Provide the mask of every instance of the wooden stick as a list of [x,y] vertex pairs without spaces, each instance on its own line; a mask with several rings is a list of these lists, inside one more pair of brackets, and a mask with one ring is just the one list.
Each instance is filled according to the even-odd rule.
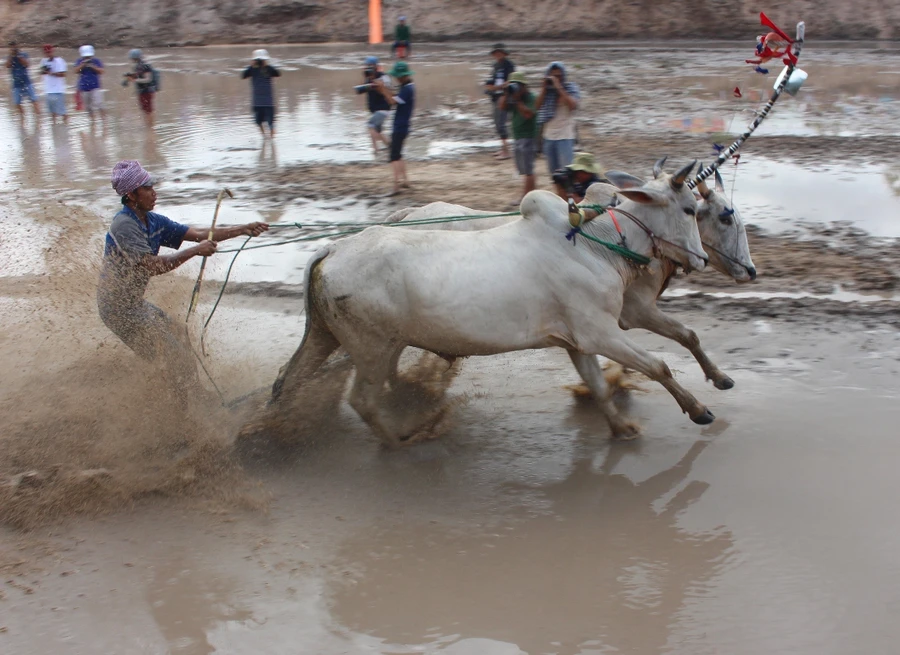
[[[193,290],[186,318],[187,323],[198,302],[203,276],[208,257],[204,256],[202,259],[200,271]],[[228,197],[233,198],[233,194],[228,188],[223,188],[218,195],[213,218],[208,234],[208,240],[212,241],[213,238],[220,206],[223,199],[226,193]]]

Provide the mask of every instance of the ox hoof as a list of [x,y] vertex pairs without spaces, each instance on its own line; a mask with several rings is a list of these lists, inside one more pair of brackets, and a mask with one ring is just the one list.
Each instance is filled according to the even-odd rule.
[[715,387],[720,390],[727,390],[732,389],[735,385],[734,381],[728,376],[724,376],[724,377],[714,382]]
[[715,420],[715,416],[707,408],[703,408],[703,411],[699,414],[690,418],[695,424],[702,425],[706,425],[710,424]]

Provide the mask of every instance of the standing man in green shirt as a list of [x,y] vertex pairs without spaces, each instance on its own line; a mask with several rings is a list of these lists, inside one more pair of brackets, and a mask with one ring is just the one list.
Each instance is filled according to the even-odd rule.
[[411,33],[410,28],[406,23],[406,17],[401,15],[395,28],[395,40],[392,46],[392,56],[399,48],[403,48],[397,55],[399,59],[404,59],[409,56],[411,48],[410,42],[411,38]]
[[[512,135],[514,142],[514,151],[516,167],[519,173],[524,179],[522,197],[536,188],[536,181],[534,167],[538,129],[537,122],[536,97],[530,90],[523,72],[512,72],[504,88],[504,92],[499,101],[501,111],[511,112]],[[513,204],[517,205],[521,202],[521,198]]]

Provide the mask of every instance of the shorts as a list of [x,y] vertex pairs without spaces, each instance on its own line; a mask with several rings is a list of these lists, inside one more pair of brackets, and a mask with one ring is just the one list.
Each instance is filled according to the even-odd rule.
[[402,151],[404,143],[408,135],[408,131],[394,131],[391,136],[390,155],[390,162],[398,161],[402,159]]
[[273,127],[275,115],[275,106],[253,106],[254,119],[257,125],[262,126],[264,122],[271,128]]
[[66,108],[65,95],[62,93],[45,93],[45,99],[48,111],[52,114],[66,116]]
[[390,112],[386,110],[380,110],[372,113],[372,114],[367,122],[367,126],[371,129],[374,129],[376,132],[381,133],[385,122]]
[[558,170],[567,166],[571,163],[574,157],[574,151],[575,143],[574,139],[550,140],[544,139],[543,144],[543,152],[547,160],[548,168],[551,176]]
[[87,91],[81,91],[82,102],[86,111],[90,112],[103,110],[103,89],[98,88]]
[[26,97],[34,103],[38,102],[38,98],[31,83],[30,83],[23,87],[19,87],[14,84],[12,89],[13,97],[13,101],[15,105],[21,105],[24,97]]
[[139,93],[138,95],[139,103],[141,110],[148,114],[152,113],[154,109],[153,104],[155,93],[153,92],[147,92],[145,93]]
[[536,144],[534,138],[524,138],[514,140],[514,151],[516,167],[520,175],[534,175],[534,165],[536,153]]

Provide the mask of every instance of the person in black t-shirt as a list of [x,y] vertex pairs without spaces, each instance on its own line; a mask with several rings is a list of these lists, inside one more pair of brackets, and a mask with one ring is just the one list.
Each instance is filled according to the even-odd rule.
[[368,110],[371,114],[367,122],[367,126],[372,142],[374,154],[378,155],[378,143],[381,142],[390,147],[390,138],[383,134],[383,126],[390,113],[391,105],[380,90],[379,83],[385,82],[384,74],[378,68],[378,59],[372,55],[365,58],[365,66],[363,71],[364,83],[354,88],[358,94],[366,93]]
[[493,109],[493,115],[496,130],[501,140],[501,150],[494,156],[500,159],[509,159],[508,138],[508,111],[500,107],[499,99],[504,93],[504,86],[508,80],[511,73],[515,71],[515,65],[507,58],[508,52],[504,44],[498,43],[493,47],[491,54],[495,60],[490,78],[484,82],[485,92],[492,97]]
[[568,199],[570,191],[576,203],[582,202],[589,186],[595,183],[609,183],[601,174],[601,168],[592,154],[585,152],[576,152],[572,163],[565,167],[557,170],[552,177],[557,195],[564,199]]

